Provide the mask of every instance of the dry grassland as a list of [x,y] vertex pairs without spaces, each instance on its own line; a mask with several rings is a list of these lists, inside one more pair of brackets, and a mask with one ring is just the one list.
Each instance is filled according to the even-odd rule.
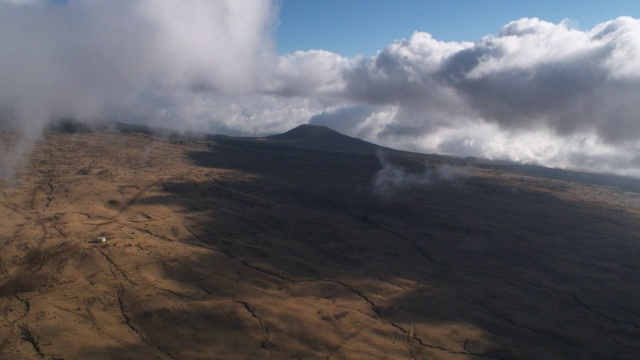
[[[545,178],[500,169],[466,166],[467,178],[453,184],[447,182],[404,189],[382,198],[373,194],[371,184],[380,164],[373,154],[299,148],[283,142],[240,140],[221,137],[206,141],[182,140],[145,134],[107,131],[83,134],[49,133],[14,179],[0,182],[0,359],[340,359],[634,359],[640,352],[640,241],[639,194],[614,188]],[[424,159],[407,157],[390,160],[417,171]],[[8,144],[11,134],[3,134],[3,143]],[[92,241],[102,235],[107,243]]]

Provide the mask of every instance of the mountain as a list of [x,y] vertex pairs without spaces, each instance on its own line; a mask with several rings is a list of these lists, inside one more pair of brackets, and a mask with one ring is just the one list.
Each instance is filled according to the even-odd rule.
[[[618,182],[552,169],[384,150],[387,158],[382,163],[374,152],[380,148],[321,127],[305,126],[266,139],[179,134],[123,124],[89,130],[74,124],[63,124],[42,138],[12,179],[0,180],[0,359],[265,359],[564,359],[635,359],[640,349],[639,281],[640,192],[621,191]],[[16,133],[0,132],[1,152],[19,142]]]
[[377,150],[387,149],[386,148],[367,142],[363,140],[347,136],[325,126],[321,126],[304,124],[297,127],[284,133],[276,135],[268,136],[267,139],[285,141],[301,146],[313,148],[330,149],[337,150],[352,151],[374,152]]

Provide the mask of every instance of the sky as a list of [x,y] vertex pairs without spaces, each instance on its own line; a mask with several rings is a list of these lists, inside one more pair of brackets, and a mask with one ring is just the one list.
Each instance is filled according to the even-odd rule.
[[590,0],[549,0],[527,1],[497,0],[458,0],[454,1],[432,0],[293,0],[284,0],[281,4],[279,24],[277,35],[279,53],[289,53],[298,50],[322,49],[348,56],[364,55],[372,56],[395,40],[410,37],[414,31],[428,32],[441,41],[480,41],[484,36],[493,34],[510,21],[528,17],[535,17],[551,22],[558,23],[565,19],[571,19],[579,29],[590,29],[599,23],[622,16],[640,17],[640,2],[636,0],[616,0],[612,1]]
[[23,137],[17,148],[0,154],[0,176],[28,155],[50,121],[67,117],[90,123],[105,120],[141,123],[175,129],[248,136],[260,136],[284,132],[303,123],[322,125],[377,144],[405,150],[516,161],[564,168],[640,176],[640,17],[638,1],[549,1],[523,2],[488,0],[429,1],[237,0],[0,0],[0,125],[14,127]]

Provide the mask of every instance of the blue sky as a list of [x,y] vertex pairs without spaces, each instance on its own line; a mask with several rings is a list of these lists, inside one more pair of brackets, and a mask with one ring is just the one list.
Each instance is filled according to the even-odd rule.
[[277,31],[278,51],[283,54],[299,50],[322,49],[348,56],[359,54],[371,56],[395,40],[410,37],[415,30],[431,33],[437,40],[452,41],[477,41],[486,35],[495,33],[507,22],[525,17],[535,17],[556,23],[568,18],[575,21],[579,29],[586,30],[602,22],[622,16],[640,17],[640,0],[601,1],[585,0],[545,0],[529,1],[491,0],[458,0],[452,1],[416,0],[282,0],[280,12],[280,24]]

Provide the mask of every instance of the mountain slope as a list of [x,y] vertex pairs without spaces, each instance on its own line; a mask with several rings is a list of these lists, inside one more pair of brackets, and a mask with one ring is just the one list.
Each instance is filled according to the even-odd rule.
[[[217,136],[207,140],[182,141],[137,129],[47,133],[13,181],[0,181],[0,359],[263,359],[566,359],[636,359],[640,348],[639,267],[640,194],[558,178],[550,179],[536,169],[465,167],[458,182],[423,174],[452,167],[436,164],[426,170],[424,159],[399,158],[391,151],[386,160],[397,167],[385,172],[374,154],[305,147],[308,141],[325,147],[330,139],[343,139],[350,150],[355,145],[325,128],[304,126],[279,141]],[[372,190],[382,174],[390,179],[385,197]],[[0,144],[17,144],[14,134],[0,134]]]
[[358,151],[371,152],[386,148],[359,139],[347,136],[325,126],[321,126],[304,124],[297,127],[284,133],[267,137],[268,139],[285,141],[295,143],[296,145],[315,148],[331,149],[349,151]]

